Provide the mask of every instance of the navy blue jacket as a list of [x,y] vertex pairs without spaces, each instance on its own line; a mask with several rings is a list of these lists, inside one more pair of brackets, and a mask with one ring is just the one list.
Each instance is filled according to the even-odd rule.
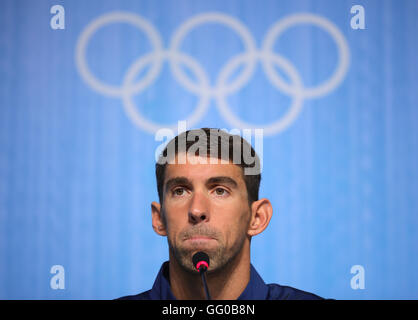
[[[255,268],[251,264],[250,275],[250,280],[246,288],[238,298],[238,300],[314,300],[323,299],[317,295],[287,286],[283,286],[276,284],[266,284],[257,272]],[[169,269],[168,260],[162,265],[154,283],[152,289],[136,295],[132,295],[119,298],[125,300],[176,300],[170,288],[169,275]]]

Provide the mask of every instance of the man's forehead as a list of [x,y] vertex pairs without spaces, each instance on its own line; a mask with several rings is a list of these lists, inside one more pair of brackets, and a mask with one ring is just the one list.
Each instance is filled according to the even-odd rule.
[[186,177],[190,180],[207,180],[214,177],[221,176],[229,176],[234,179],[239,183],[243,179],[242,174],[243,176],[242,168],[230,162],[222,161],[218,158],[206,157],[193,156],[193,159],[188,158],[184,163],[168,163],[166,167],[165,176],[165,181],[178,176]]

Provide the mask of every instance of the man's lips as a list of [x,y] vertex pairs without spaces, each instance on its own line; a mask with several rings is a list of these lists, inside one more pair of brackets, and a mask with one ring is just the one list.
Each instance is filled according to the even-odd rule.
[[214,238],[206,236],[198,235],[190,237],[189,237],[185,240],[188,241],[186,240],[193,241],[204,241],[215,240]]

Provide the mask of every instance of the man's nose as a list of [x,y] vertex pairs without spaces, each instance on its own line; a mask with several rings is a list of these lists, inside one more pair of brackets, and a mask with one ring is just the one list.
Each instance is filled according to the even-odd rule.
[[206,196],[202,194],[196,193],[195,193],[192,198],[191,203],[189,209],[188,218],[189,216],[189,222],[193,224],[197,224],[201,222],[206,221],[206,223],[209,219],[209,209],[208,200]]

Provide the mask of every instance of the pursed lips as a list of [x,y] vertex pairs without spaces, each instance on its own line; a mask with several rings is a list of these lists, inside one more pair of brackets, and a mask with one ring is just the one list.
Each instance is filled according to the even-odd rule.
[[210,240],[214,240],[214,238],[206,236],[200,235],[196,235],[191,237],[186,238],[186,242],[187,240],[194,241],[199,241]]

